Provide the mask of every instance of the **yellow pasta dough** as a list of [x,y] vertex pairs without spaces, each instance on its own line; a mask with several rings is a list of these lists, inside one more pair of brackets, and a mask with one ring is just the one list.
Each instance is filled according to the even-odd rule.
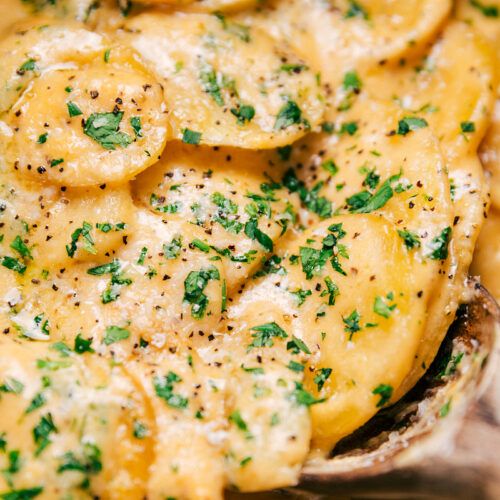
[[[155,161],[163,148],[168,134],[167,112],[161,87],[129,51],[115,47],[98,52],[90,62],[80,67],[69,64],[65,67],[45,71],[31,82],[18,100],[5,117],[6,130],[4,140],[6,144],[6,157],[16,171],[40,181],[72,186],[98,185],[108,182],[122,182],[128,180]],[[47,117],[47,104],[52,111],[51,117]],[[31,142],[34,148],[27,149],[25,145]],[[36,71],[36,61],[31,64],[35,67],[31,71]]]
[[[304,463],[327,459],[338,443],[408,392],[432,363],[463,296],[463,284],[475,251],[472,269],[498,298],[499,239],[498,126],[498,2],[456,1],[177,0],[109,1],[66,0],[59,2],[0,0],[5,16],[0,22],[0,464],[0,498],[8,500],[83,499],[219,500],[229,488],[249,493],[297,485]],[[489,207],[489,179],[492,208],[476,247],[476,241]]]
[[[133,189],[137,200],[159,218],[167,219],[180,223],[179,238],[183,243],[222,262],[227,280],[227,291],[233,292],[260,267],[263,258],[269,255],[278,240],[283,237],[296,218],[297,204],[290,203],[288,195],[276,183],[284,172],[270,157],[266,159],[265,153],[250,152],[227,148],[216,149],[201,147],[195,150],[186,145],[172,144],[164,157],[156,166],[134,182]],[[190,233],[194,234],[192,240],[187,239]]]
[[128,21],[124,37],[147,62],[150,68],[161,81],[165,89],[174,136],[186,142],[260,149],[283,146],[299,138],[320,123],[323,113],[321,89],[313,72],[308,69],[300,58],[257,28],[251,28],[220,16],[199,14],[162,16],[158,14],[144,14]]
[[[249,18],[250,22],[254,19],[255,25],[263,25],[278,38],[286,40],[299,54],[311,63],[316,70],[321,71],[322,79],[335,87],[340,83],[345,72],[364,66],[370,66],[403,57],[408,53],[421,51],[425,45],[436,33],[442,25],[451,8],[451,2],[447,0],[416,0],[410,1],[378,0],[368,2],[297,0],[289,1],[275,0],[264,3],[270,10],[257,9],[257,16]],[[246,19],[244,12],[241,18]]]

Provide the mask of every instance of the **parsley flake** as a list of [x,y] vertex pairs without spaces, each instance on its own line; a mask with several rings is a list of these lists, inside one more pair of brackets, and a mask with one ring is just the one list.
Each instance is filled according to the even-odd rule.
[[417,117],[405,117],[398,122],[398,126],[397,133],[399,135],[405,136],[412,131],[427,127],[429,123],[425,119]]
[[377,403],[377,408],[379,408],[385,405],[391,399],[393,392],[393,388],[391,385],[385,384],[379,384],[372,392],[373,395],[379,395],[380,397],[379,401]]
[[249,345],[247,350],[249,351],[254,348],[267,347],[272,347],[274,344],[273,338],[279,338],[283,339],[288,337],[288,335],[276,322],[272,322],[252,327],[250,330],[254,332],[252,336],[254,340]]
[[167,404],[169,406],[176,409],[185,409],[188,405],[188,399],[179,394],[174,393],[174,385],[183,381],[176,373],[169,371],[165,377],[155,376],[153,380],[153,385],[157,396],[164,400]]
[[122,111],[115,113],[94,113],[89,116],[84,125],[84,133],[97,142],[104,148],[110,150],[115,150],[117,145],[118,146],[125,148],[132,142],[132,138],[127,134],[119,131],[119,127],[124,113]]

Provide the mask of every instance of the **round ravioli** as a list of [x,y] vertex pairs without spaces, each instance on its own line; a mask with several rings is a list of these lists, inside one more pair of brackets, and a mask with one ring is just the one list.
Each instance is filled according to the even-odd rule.
[[[313,448],[322,453],[328,452],[338,440],[352,432],[375,414],[379,408],[392,401],[393,395],[412,368],[416,351],[426,329],[426,312],[434,287],[439,284],[440,262],[425,261],[405,246],[395,226],[379,214],[338,216],[316,225],[291,241],[283,252],[282,275],[269,275],[250,287],[228,311],[230,324],[253,332],[249,350],[256,346],[265,351],[269,346],[281,344],[292,359],[285,368],[304,376],[303,384],[297,385],[299,402],[311,407]],[[260,322],[268,325],[267,329],[259,329]],[[278,325],[279,329],[271,329],[269,325]]]
[[[423,268],[419,273],[429,273],[427,289],[419,290],[425,301],[426,312],[432,305],[432,298],[440,295],[432,290],[443,290],[449,280],[444,271],[456,259],[452,207],[449,194],[450,188],[438,143],[426,123],[406,130],[407,119],[395,106],[360,97],[349,111],[338,116],[337,121],[328,123],[329,134],[313,135],[294,145],[287,163],[289,168],[281,182],[292,192],[297,194],[307,214],[302,220],[313,234],[320,218],[329,219],[332,214],[346,212],[359,216],[370,213],[379,214],[392,221],[401,244]],[[418,346],[425,345],[424,353],[412,354],[413,364],[416,371],[428,366],[438,349],[441,339],[436,334],[433,323],[427,323],[419,334]],[[332,264],[336,272],[342,276],[349,273],[352,263],[349,252],[340,251]],[[310,258],[310,273],[312,277],[316,266],[325,260],[325,248],[313,248],[305,251],[304,258]],[[306,288],[294,285],[290,290],[296,293],[298,303],[304,302],[315,287]],[[450,310],[443,309],[432,317],[442,325],[449,321]],[[290,249],[288,245],[277,248],[281,268],[287,262],[282,255]],[[324,291],[326,297],[330,285],[334,298],[336,287],[333,281]],[[400,397],[401,391],[394,386],[394,399]],[[406,375],[411,378],[414,373],[409,370]],[[368,286],[357,283],[359,289]]]
[[136,58],[130,50],[113,47],[96,55],[94,60],[82,65],[69,65],[45,70],[33,80],[4,118],[8,128],[5,132],[5,153],[7,160],[20,174],[45,182],[69,186],[84,186],[126,181],[155,162],[166,141],[168,128],[166,111],[161,87]]
[[257,14],[246,15],[242,13],[242,18],[256,24],[265,25],[276,38],[285,40],[317,70],[321,71],[323,80],[333,86],[339,84],[345,72],[367,65],[372,65],[401,57],[407,54],[421,51],[442,25],[450,11],[451,5],[450,0],[422,0],[402,1],[398,0],[354,1],[343,0],[339,2],[308,0],[299,0],[287,1],[275,0],[267,3],[269,8],[257,9]]
[[123,36],[143,58],[164,86],[174,136],[190,144],[226,145],[254,149],[263,149],[286,145],[294,141],[319,124],[323,111],[319,85],[313,72],[308,69],[302,60],[257,28],[252,28],[218,15],[188,14],[144,14],[128,20]]
[[226,388],[225,367],[219,364],[209,366],[193,351],[183,348],[175,352],[148,352],[147,348],[139,357],[125,364],[125,370],[146,396],[154,427],[150,434],[154,443],[153,454],[145,458],[150,459],[146,494],[148,498],[165,498],[170,497],[196,499],[220,498],[226,482],[225,477],[223,452],[226,446],[227,419],[224,414],[224,403]]
[[[382,71],[375,71],[365,79],[368,93],[394,99],[402,108],[407,116],[405,130],[429,126],[440,140],[450,181],[450,192],[453,203],[453,252],[446,271],[448,277],[446,289],[436,299],[430,314],[431,321],[429,333],[435,341],[422,342],[418,358],[425,363],[415,363],[415,371],[402,388],[402,393],[410,388],[422,375],[435,353],[433,346],[440,342],[452,321],[458,304],[464,299],[461,295],[466,274],[471,261],[475,243],[482,224],[487,203],[487,187],[484,181],[482,166],[477,156],[477,149],[487,129],[494,100],[494,90],[496,86],[495,57],[489,44],[471,28],[460,22],[449,23],[442,36],[425,59],[414,60],[399,68],[392,67],[393,73],[389,79]],[[457,94],[463,97],[456,99]]]
[[[71,343],[79,335],[90,341],[94,350],[121,360],[125,359],[141,346],[151,345],[159,349],[176,349],[180,344],[207,344],[219,322],[225,298],[224,285],[226,281],[220,264],[209,260],[204,254],[177,246],[175,236],[145,247],[130,238],[128,244],[104,260],[77,263],[51,271],[45,270],[26,260],[27,271],[19,275],[14,267],[10,272],[16,276],[21,296],[16,306],[9,314],[11,326],[30,338],[45,341],[66,340]],[[153,235],[145,231],[144,237]],[[153,230],[160,230],[160,223]]]
[[118,499],[124,497],[138,499],[143,498],[147,471],[145,457],[151,453],[150,440],[145,433],[138,437],[136,430],[139,424],[145,429],[149,429],[148,417],[141,394],[120,367],[111,368],[107,361],[80,351],[60,342],[51,345],[3,337],[1,341],[1,364],[0,381],[3,395],[0,403],[4,417],[1,424],[2,448],[5,453],[5,473],[0,477],[0,491],[8,496],[20,491],[32,498],[54,498],[62,491],[80,496],[83,484],[90,495]]
[[249,492],[267,490],[297,483],[303,463],[308,454],[311,435],[311,421],[308,408],[314,399],[303,387],[303,366],[299,363],[301,357],[287,350],[285,330],[287,323],[282,314],[280,302],[275,302],[277,294],[271,291],[260,303],[247,302],[248,295],[245,291],[229,309],[226,333],[211,353],[202,353],[210,362],[217,362],[224,367],[227,382],[225,411],[229,424],[226,454],[226,471],[229,484],[236,486],[239,491]]
[[284,173],[283,167],[273,162],[270,154],[227,148],[194,147],[178,143],[169,146],[168,151],[155,166],[139,176],[133,184],[134,196],[141,205],[145,207],[159,219],[179,225],[179,240],[183,246],[188,246],[215,261],[220,261],[225,271],[227,292],[232,293],[248,278],[252,276],[263,260],[272,252],[277,241],[284,236],[297,219],[297,205],[290,202],[287,192],[278,181]]
[[0,55],[2,62],[0,70],[0,80],[2,84],[0,90],[0,113],[9,110],[32,80],[49,68],[60,65],[64,66],[71,63],[77,64],[86,63],[97,54],[107,50],[103,36],[82,28],[81,24],[69,22],[63,24],[57,23],[46,17],[36,17],[19,23],[11,27],[9,35],[0,42]]
[[[293,146],[289,158],[282,161],[288,167],[282,180],[283,186],[298,197],[306,213],[301,214],[306,227],[314,227],[318,220],[327,219],[336,213],[364,214],[374,212],[382,214],[396,224],[407,247],[419,253],[424,259],[443,260],[447,257],[448,241],[451,235],[452,217],[448,181],[438,142],[426,125],[404,133],[398,133],[405,122],[405,116],[397,107],[387,102],[378,101],[360,96],[351,109],[338,116],[335,122],[327,122],[329,133],[311,135]],[[447,241],[441,257],[436,250],[436,241],[443,239]]]

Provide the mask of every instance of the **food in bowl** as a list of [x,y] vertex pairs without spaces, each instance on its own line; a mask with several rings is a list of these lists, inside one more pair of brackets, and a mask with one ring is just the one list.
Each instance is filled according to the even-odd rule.
[[[0,454],[3,464],[0,498],[220,498],[225,488],[257,492],[296,484],[305,461],[328,455],[336,444],[407,393],[430,367],[459,305],[467,299],[465,280],[489,202],[489,190],[477,152],[490,126],[496,97],[498,60],[492,44],[500,28],[480,29],[499,14],[481,2],[459,2],[452,14],[450,1],[224,1],[119,3],[78,0],[22,3],[17,0],[2,0],[0,91],[1,223]],[[496,139],[494,127],[482,145],[483,151]]]

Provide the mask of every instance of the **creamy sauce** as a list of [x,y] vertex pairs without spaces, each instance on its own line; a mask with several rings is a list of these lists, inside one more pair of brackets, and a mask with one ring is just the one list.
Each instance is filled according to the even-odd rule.
[[474,268],[498,298],[500,255],[500,136],[497,98],[500,21],[496,2],[438,1],[153,0],[133,5],[81,0],[0,0],[0,329],[0,497],[7,499],[219,499],[227,487],[249,492],[295,485],[305,460],[326,456],[336,444],[410,389],[430,365],[463,297],[464,284],[475,249]]

